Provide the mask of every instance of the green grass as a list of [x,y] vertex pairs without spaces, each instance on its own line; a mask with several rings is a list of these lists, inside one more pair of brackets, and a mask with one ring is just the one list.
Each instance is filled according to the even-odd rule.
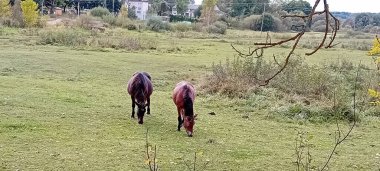
[[[176,131],[177,115],[175,107],[171,99],[171,92],[175,84],[181,80],[189,80],[197,86],[208,71],[212,62],[218,62],[234,55],[229,43],[249,39],[236,36],[240,33],[249,34],[254,32],[231,32],[223,37],[202,39],[170,37],[171,33],[159,33],[143,32],[137,36],[150,37],[159,41],[158,49],[135,52],[109,49],[95,49],[88,47],[73,48],[69,47],[26,45],[22,40],[33,41],[35,37],[23,36],[11,29],[11,33],[0,38],[0,170],[148,170],[144,163],[145,157],[145,131],[149,128],[149,144],[158,146],[158,166],[163,170],[186,170],[185,161],[191,162],[194,152],[202,153],[198,157],[198,167],[209,161],[204,170],[295,170],[295,140],[298,131],[306,131],[315,137],[309,142],[314,145],[311,151],[314,166],[321,166],[330,152],[333,144],[335,125],[326,123],[322,124],[299,123],[287,120],[267,118],[270,113],[253,108],[249,111],[242,109],[247,108],[245,101],[200,93],[195,102],[195,110],[199,118],[196,122],[194,138],[188,138],[185,133]],[[380,161],[375,155],[380,152],[379,137],[380,120],[373,117],[364,119],[355,129],[350,139],[340,146],[330,165],[330,170],[375,170],[379,168]],[[126,91],[126,82],[135,71],[148,71],[152,76],[154,87],[150,116],[146,116],[144,125],[138,125],[136,120],[130,119],[131,103]],[[334,49],[321,51],[306,59],[312,63],[329,62],[344,58],[352,61],[370,64],[371,60],[365,55],[365,51]],[[267,54],[285,52],[290,49],[274,48]],[[303,53],[311,49],[301,49],[298,53]],[[216,116],[208,115],[209,112],[215,112]],[[139,34],[136,32],[127,32],[124,34]]]

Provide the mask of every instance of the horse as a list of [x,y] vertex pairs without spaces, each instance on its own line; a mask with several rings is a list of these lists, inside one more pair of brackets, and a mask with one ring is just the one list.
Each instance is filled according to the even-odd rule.
[[180,81],[176,86],[173,91],[172,97],[173,101],[177,108],[178,114],[178,129],[176,130],[180,131],[180,129],[183,125],[186,130],[186,132],[189,137],[193,137],[193,128],[195,123],[196,113],[194,116],[193,103],[194,105],[195,95],[195,89],[191,83],[184,81]]
[[138,109],[137,111],[138,121],[139,124],[143,124],[143,118],[147,107],[147,114],[150,114],[150,97],[153,91],[153,87],[151,81],[151,77],[148,73],[144,72],[137,72],[132,75],[132,77],[128,82],[128,92],[131,97],[132,103],[132,113],[131,118],[135,118],[135,105],[137,105]]

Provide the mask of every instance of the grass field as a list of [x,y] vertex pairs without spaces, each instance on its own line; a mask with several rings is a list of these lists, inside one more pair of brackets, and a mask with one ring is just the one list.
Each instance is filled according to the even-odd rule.
[[[201,170],[296,170],[295,141],[298,132],[303,131],[314,137],[310,141],[313,166],[319,167],[324,163],[333,146],[335,123],[312,124],[307,122],[302,124],[288,120],[268,119],[269,112],[257,112],[253,106],[250,111],[242,110],[247,103],[240,99],[230,99],[222,96],[200,93],[195,100],[195,110],[199,117],[196,122],[194,137],[190,138],[183,132],[176,132],[177,116],[176,109],[171,99],[171,92],[177,82],[187,80],[198,86],[209,71],[212,62],[218,62],[234,55],[234,51],[230,48],[230,42],[248,42],[256,40],[249,34],[260,34],[246,31],[231,31],[225,36],[220,37],[192,38],[188,35],[176,36],[171,33],[131,32],[124,33],[150,38],[158,43],[156,50],[148,50],[129,52],[120,50],[41,45],[35,45],[36,37],[22,34],[17,30],[7,30],[0,37],[0,170],[147,170],[145,163],[145,131],[149,129],[149,145],[157,145],[157,153],[158,164],[161,170],[188,170],[185,163],[192,164],[194,152],[198,152],[197,167]],[[380,150],[380,120],[376,117],[365,117],[358,125],[349,139],[339,147],[330,164],[329,170],[378,170],[380,166],[379,154]],[[143,126],[130,118],[131,108],[130,99],[126,92],[126,82],[135,71],[147,71],[152,75],[154,90],[151,100],[151,116],[146,116]],[[345,59],[370,65],[371,61],[364,51],[335,49],[321,51],[305,60],[311,63],[325,63]],[[275,53],[287,52],[287,48],[276,48],[269,51]],[[301,54],[311,49],[301,49],[297,52]],[[214,111],[217,115],[207,115]],[[359,41],[371,42],[371,39]],[[248,46],[238,46],[243,49]]]

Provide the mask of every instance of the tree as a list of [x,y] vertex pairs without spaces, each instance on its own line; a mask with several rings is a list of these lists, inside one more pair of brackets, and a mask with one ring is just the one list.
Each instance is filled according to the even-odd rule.
[[128,16],[128,9],[124,4],[120,9],[119,15],[118,16],[123,18],[127,18]]
[[216,19],[216,13],[214,9],[215,5],[216,5],[218,0],[204,0],[202,5],[201,18],[203,18],[206,25],[210,25],[213,21],[214,23]]
[[301,0],[293,0],[289,2],[284,4],[282,8],[283,10],[288,12],[289,13],[295,11],[301,11],[307,15],[309,15],[311,11],[312,8],[309,2]]
[[0,0],[0,18],[4,18],[12,16],[11,15],[11,9],[8,1],[6,0]]
[[118,0],[106,0],[106,8],[113,13],[118,13],[120,10],[121,6],[121,2]]
[[199,6],[194,12],[194,16],[195,18],[199,18],[200,17],[202,13],[201,14],[202,10],[202,6]]
[[187,11],[189,2],[189,0],[176,0],[177,8],[177,13],[182,15],[183,14]]
[[355,18],[355,26],[358,28],[364,28],[364,27],[369,25],[370,23],[370,18],[369,14],[365,13],[362,13],[358,14]]
[[149,0],[149,4],[151,4],[148,10],[148,13],[152,14],[156,14],[158,15],[161,10],[161,5],[163,2],[163,0]]
[[255,30],[261,30],[261,26],[262,27],[262,31],[274,31],[276,28],[274,19],[272,15],[267,13],[262,16],[261,15],[260,21],[263,21],[261,22],[256,23],[255,28]]
[[264,6],[268,4],[269,4],[269,0],[233,0],[233,3],[231,11],[231,16],[235,17],[238,16],[244,16],[256,14],[262,14],[264,11]]
[[36,3],[32,0],[26,0],[21,2],[21,7],[23,15],[24,22],[27,27],[32,27],[36,25],[38,20],[38,11],[36,11],[37,7],[38,7],[37,3]]

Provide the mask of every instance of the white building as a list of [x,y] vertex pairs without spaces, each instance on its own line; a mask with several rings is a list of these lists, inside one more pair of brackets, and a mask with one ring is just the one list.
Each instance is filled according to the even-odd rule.
[[149,5],[148,0],[126,0],[126,4],[128,8],[134,8],[136,13],[137,18],[140,20],[145,20],[147,17]]

